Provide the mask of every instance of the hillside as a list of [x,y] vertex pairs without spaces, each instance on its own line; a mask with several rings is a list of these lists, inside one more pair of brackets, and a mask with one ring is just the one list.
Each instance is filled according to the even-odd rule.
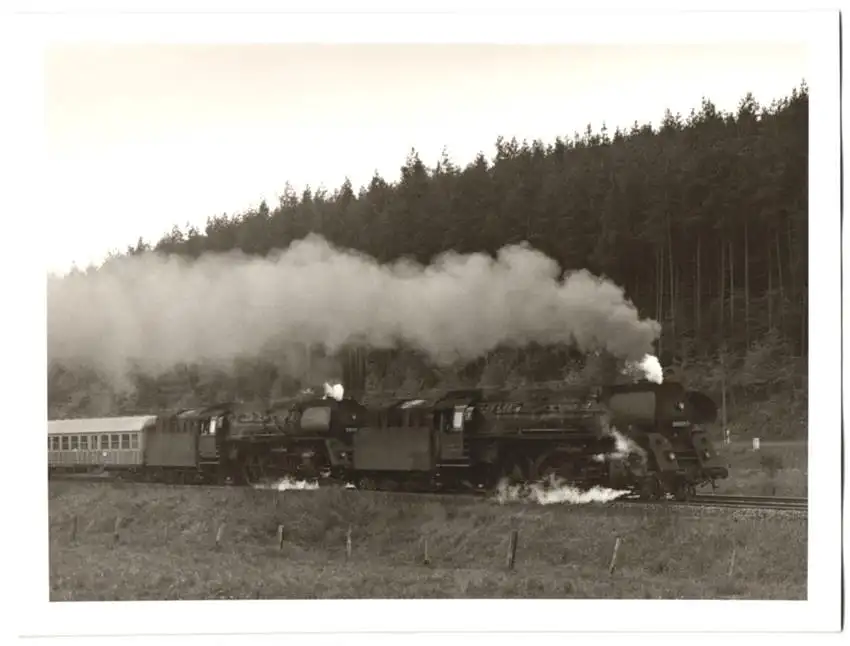
[[[621,286],[642,317],[655,319],[663,326],[655,353],[693,386],[706,390],[720,402],[724,390],[730,414],[743,429],[764,428],[762,435],[797,436],[806,434],[808,211],[808,91],[804,84],[765,108],[746,95],[735,114],[720,113],[708,99],[685,118],[667,113],[659,130],[636,124],[628,132],[600,130],[544,142],[497,141],[492,159],[482,154],[463,167],[445,155],[431,168],[412,150],[395,182],[376,176],[358,191],[348,181],[334,191],[307,189],[299,196],[286,184],[278,205],[261,204],[251,212],[209,218],[204,230],[176,227],[152,246],[142,240],[103,265],[153,252],[188,259],[237,249],[251,256],[265,256],[313,233],[341,248],[357,250],[385,264],[404,257],[426,266],[444,252],[495,254],[505,246],[525,241],[567,269],[586,269]],[[228,365],[177,365],[156,376],[140,373],[131,376],[132,387],[121,390],[90,366],[51,361],[48,374],[50,415],[100,415],[226,399],[269,401],[344,372],[337,357],[320,347],[304,348],[302,362],[282,362],[272,354],[240,357]],[[598,378],[611,372],[605,357],[586,357],[570,348],[530,345],[497,349],[475,360],[436,366],[420,353],[402,348],[361,353],[368,389],[392,389]]]

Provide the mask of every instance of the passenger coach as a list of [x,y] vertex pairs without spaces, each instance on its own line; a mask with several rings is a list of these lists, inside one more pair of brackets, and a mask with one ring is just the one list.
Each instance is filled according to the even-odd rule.
[[143,464],[145,428],[155,423],[156,416],[122,417],[55,420],[48,420],[48,462],[50,471],[73,472],[84,472],[103,469],[138,468]]

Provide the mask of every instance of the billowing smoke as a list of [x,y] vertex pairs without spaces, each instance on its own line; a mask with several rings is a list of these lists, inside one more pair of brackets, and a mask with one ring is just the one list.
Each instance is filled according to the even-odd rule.
[[404,260],[385,266],[359,253],[335,249],[320,237],[311,235],[264,259],[239,253],[207,254],[193,261],[151,253],[112,260],[96,272],[48,279],[48,355],[51,361],[86,363],[115,375],[124,373],[131,364],[150,374],[160,374],[178,363],[228,362],[238,357],[268,356],[291,347],[322,346],[332,354],[351,342],[385,349],[403,344],[426,353],[437,364],[476,359],[501,345],[523,345],[530,342],[572,345],[583,351],[604,350],[623,360],[638,361],[649,352],[661,329],[657,322],[642,318],[619,286],[581,270],[562,275],[555,261],[523,244],[505,247],[496,255],[446,253],[426,268]]

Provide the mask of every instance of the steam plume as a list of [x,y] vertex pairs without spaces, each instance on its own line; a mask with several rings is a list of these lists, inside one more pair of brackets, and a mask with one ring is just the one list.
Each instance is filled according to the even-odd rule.
[[334,399],[337,401],[342,401],[344,392],[344,387],[340,384],[336,384],[332,386],[327,383],[324,384],[325,398],[329,397]]
[[351,342],[379,348],[395,347],[401,342],[424,352],[437,364],[474,359],[501,345],[548,344],[570,344],[583,351],[603,349],[623,360],[638,361],[649,352],[661,328],[657,322],[641,318],[620,287],[580,269],[561,276],[556,262],[523,244],[502,248],[495,260],[487,255],[446,253],[426,268],[404,260],[385,266],[359,253],[335,249],[319,236],[311,235],[264,259],[237,253],[207,254],[193,261],[151,253],[112,260],[95,272],[48,279],[48,355],[51,360],[79,361],[112,373],[124,373],[130,364],[155,375],[179,363],[229,361],[237,357],[264,355],[292,345],[323,346],[332,353]]
[[550,478],[550,489],[545,489],[542,485],[534,484],[527,488],[516,486],[508,486],[504,481],[499,483],[496,493],[496,500],[501,504],[512,502],[524,501],[542,505],[559,504],[585,504],[593,502],[605,503],[613,501],[629,492],[625,490],[617,490],[596,486],[584,491],[572,486],[564,484],[557,479]]
[[658,384],[663,383],[663,370],[657,357],[647,353],[640,361],[627,361],[624,372],[634,375],[639,375],[644,377],[648,380]]

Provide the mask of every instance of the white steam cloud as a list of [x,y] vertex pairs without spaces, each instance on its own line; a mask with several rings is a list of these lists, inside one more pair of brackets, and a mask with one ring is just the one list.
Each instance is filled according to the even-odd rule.
[[317,490],[320,488],[318,483],[313,481],[297,480],[287,477],[275,482],[261,483],[254,484],[252,488],[258,489],[282,491],[303,490]]
[[605,432],[610,435],[615,439],[615,450],[607,454],[599,454],[592,457],[597,462],[620,460],[624,460],[631,455],[636,455],[644,464],[648,460],[648,456],[645,450],[632,439],[624,435],[612,426],[607,426]]
[[536,483],[526,487],[517,485],[511,486],[504,481],[500,482],[496,491],[496,501],[502,504],[513,502],[528,502],[541,505],[562,504],[586,504],[594,502],[605,503],[613,501],[629,493],[627,490],[617,490],[596,486],[583,491],[573,486],[564,484],[559,479],[550,478],[548,488]]
[[343,400],[344,388],[341,384],[337,384],[331,385],[325,382],[324,386],[325,398],[331,397],[337,401]]
[[561,274],[556,261],[525,245],[505,246],[494,259],[484,254],[445,253],[427,268],[405,261],[383,266],[363,254],[335,249],[322,238],[313,234],[264,259],[239,253],[207,254],[194,260],[151,253],[116,259],[93,273],[48,278],[48,358],[53,361],[80,361],[120,376],[131,365],[155,375],[179,363],[230,361],[238,357],[269,356],[293,347],[322,346],[332,354],[350,342],[381,348],[397,347],[400,342],[424,352],[437,363],[476,359],[501,345],[524,345],[530,342],[572,345],[583,351],[605,350],[625,361],[640,361],[650,350],[661,329],[657,322],[642,318],[618,285],[582,270]]
[[646,354],[638,361],[627,361],[625,366],[624,373],[634,375],[639,375],[644,377],[649,381],[659,384],[663,383],[663,370],[658,358],[650,354]]

